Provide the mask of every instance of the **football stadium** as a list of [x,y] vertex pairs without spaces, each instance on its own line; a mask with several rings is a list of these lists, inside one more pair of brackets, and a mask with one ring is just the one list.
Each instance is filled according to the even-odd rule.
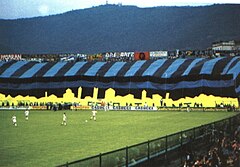
[[213,43],[211,47],[204,50],[192,49],[178,49],[170,50],[159,48],[159,50],[132,49],[131,51],[114,51],[91,53],[79,53],[68,51],[61,53],[43,53],[36,50],[36,54],[23,52],[0,52],[0,132],[1,136],[0,149],[0,167],[20,167],[24,166],[37,167],[53,166],[104,167],[197,167],[203,166],[210,167],[214,166],[223,167],[231,166],[236,167],[240,166],[240,108],[240,42],[232,39],[224,42]]

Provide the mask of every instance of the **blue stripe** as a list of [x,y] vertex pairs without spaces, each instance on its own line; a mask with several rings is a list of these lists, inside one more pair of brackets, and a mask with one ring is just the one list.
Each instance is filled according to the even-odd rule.
[[127,62],[117,62],[113,64],[110,69],[106,72],[104,76],[107,77],[109,77],[116,76],[119,71],[126,63]]
[[38,63],[36,64],[32,67],[29,69],[18,78],[30,78],[34,76],[34,74],[36,74],[42,67],[46,65],[46,63]]
[[55,75],[66,63],[67,62],[59,62],[57,63],[46,72],[43,76],[44,77],[51,77]]
[[170,78],[172,75],[179,67],[180,66],[184,63],[186,59],[176,59],[168,68],[162,75],[162,78]]
[[[148,81],[144,82],[117,82],[113,81],[108,83],[91,81],[80,80],[76,81],[69,81],[53,82],[41,83],[43,82],[25,83],[7,83],[9,84],[4,83],[0,83],[0,87],[3,89],[10,89],[14,88],[17,90],[29,90],[39,88],[37,89],[48,88],[61,88],[82,87],[94,87],[97,85],[98,88],[120,88],[127,89],[125,88],[134,89],[145,89],[166,90],[172,90],[190,88],[208,87],[211,88],[222,88],[234,86],[234,84],[235,84],[233,80],[227,80],[211,81],[203,79],[196,81],[182,81],[177,83],[171,84],[161,84]],[[239,87],[236,89],[239,90]]]
[[240,95],[240,86],[238,86],[235,90],[238,95]]
[[200,74],[211,74],[213,69],[215,65],[219,60],[224,59],[222,58],[216,58],[205,62],[203,66],[202,67]]
[[142,60],[144,61],[136,61],[131,67],[125,74],[124,76],[126,77],[133,76],[134,76],[136,72],[137,72],[146,61],[147,60]]
[[228,74],[233,74],[233,78],[236,79],[240,73],[240,62],[239,62],[226,73]]
[[159,59],[161,60],[154,61],[145,71],[142,75],[143,76],[153,76],[154,73],[165,63],[166,59]]
[[0,61],[0,67],[6,62]]
[[240,57],[235,57],[233,58],[232,58],[230,62],[226,65],[222,73],[220,74],[226,74],[230,67],[233,62],[239,58]]
[[64,76],[74,76],[83,65],[87,63],[88,62],[77,62],[74,66],[65,73]]
[[197,58],[199,59],[195,59],[189,66],[182,75],[183,76],[184,76],[188,75],[193,67],[195,67],[195,65],[199,62],[203,60],[203,58]]
[[27,61],[17,61],[17,62],[13,64],[8,68],[4,71],[0,77],[9,77],[13,74],[20,68],[29,62]]
[[94,64],[93,64],[84,75],[89,76],[95,76],[100,68],[106,63],[104,62],[98,62]]

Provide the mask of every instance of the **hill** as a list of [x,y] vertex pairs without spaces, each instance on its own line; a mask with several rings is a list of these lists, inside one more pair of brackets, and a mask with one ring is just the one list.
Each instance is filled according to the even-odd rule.
[[197,7],[166,7],[140,8],[132,6],[105,5],[86,9],[71,11],[66,13],[44,17],[40,17],[14,20],[0,20],[0,54],[13,53],[24,53],[28,54],[41,53],[100,53],[114,51],[145,51],[164,50],[187,49],[205,49],[210,46],[212,42],[222,40],[240,39],[240,5],[223,4],[217,5]]

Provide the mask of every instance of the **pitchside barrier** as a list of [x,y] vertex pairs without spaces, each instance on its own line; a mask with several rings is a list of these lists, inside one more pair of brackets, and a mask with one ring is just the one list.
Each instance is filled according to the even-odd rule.
[[[107,109],[103,106],[96,106],[92,108],[91,106],[71,106],[71,110],[91,110],[89,109],[102,110],[119,111],[187,111],[189,108],[189,111],[229,111],[229,108],[225,107],[218,107],[220,108],[212,107],[176,107],[171,107],[149,106],[113,106],[107,107]],[[236,111],[236,109],[232,109],[231,111]]]
[[[67,108],[67,109],[76,110],[74,111],[81,110],[89,110],[93,109],[98,110],[102,110],[121,111],[190,111],[188,112],[193,111],[237,111],[237,109],[236,108],[218,107],[219,108],[213,107],[170,107],[150,106],[110,106],[106,108],[103,106],[96,106],[92,108],[91,106],[84,106],[80,105],[78,106],[72,105]],[[51,108],[51,106],[42,105],[40,106],[4,106],[0,107],[0,110],[24,110],[28,109],[35,110],[53,110],[54,108],[54,104]],[[57,111],[58,110],[66,110],[66,107],[65,109],[63,105],[60,109],[56,104],[55,106]]]
[[186,130],[162,137],[134,145],[125,147],[120,149],[104,153],[90,157],[71,162],[67,162],[66,164],[60,165],[57,167],[76,167],[74,166],[83,167],[122,167],[141,166],[141,164],[151,164],[151,160],[152,161],[157,158],[158,159],[157,166],[164,166],[168,163],[172,161],[178,160],[179,164],[176,165],[179,166],[183,163],[184,159],[184,148],[193,143],[196,145],[201,144],[210,143],[216,140],[219,133],[224,133],[224,130],[228,132],[233,132],[239,124],[240,120],[240,114],[218,121]]

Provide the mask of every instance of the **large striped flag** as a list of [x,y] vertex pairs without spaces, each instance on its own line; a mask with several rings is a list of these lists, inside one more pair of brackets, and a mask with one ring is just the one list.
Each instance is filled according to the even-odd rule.
[[117,94],[130,93],[128,92],[137,93],[141,90],[148,90],[149,94],[155,93],[162,94],[168,92],[170,92],[173,99],[176,99],[187,96],[193,97],[202,93],[226,97],[238,97],[240,94],[240,57],[220,57],[222,58],[209,59],[205,58],[187,59],[172,59],[146,60],[130,62],[51,62],[43,63],[24,61],[12,61],[6,62],[0,61],[0,92],[5,94],[16,95],[33,94],[40,97],[41,92],[48,91],[56,94],[67,88],[76,89],[80,87],[89,88],[97,87],[101,89],[106,89],[111,88],[115,89]]

